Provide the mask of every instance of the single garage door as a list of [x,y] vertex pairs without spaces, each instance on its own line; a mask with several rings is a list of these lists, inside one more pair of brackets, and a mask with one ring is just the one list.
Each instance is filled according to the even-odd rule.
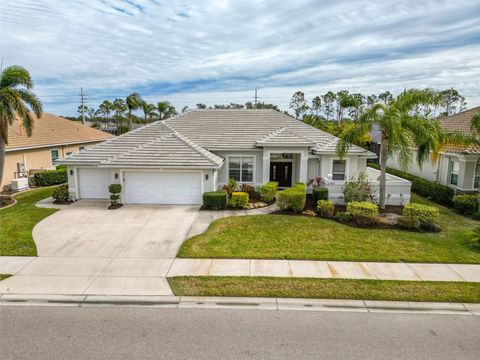
[[201,172],[125,172],[124,177],[126,200],[127,203],[146,204],[201,204],[202,200],[201,179]]
[[109,198],[109,194],[108,187],[111,182],[110,174],[110,170],[93,168],[81,168],[78,170],[79,174],[79,192],[80,198],[93,199],[105,199]]

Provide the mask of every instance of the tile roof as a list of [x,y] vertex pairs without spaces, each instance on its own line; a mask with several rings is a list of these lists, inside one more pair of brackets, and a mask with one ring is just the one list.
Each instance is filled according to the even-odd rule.
[[34,129],[31,137],[27,136],[24,128],[20,121],[15,121],[13,125],[8,127],[8,131],[9,143],[6,148],[6,151],[12,151],[25,148],[33,148],[69,144],[97,142],[112,138],[114,136],[104,132],[52,114],[47,113],[43,113],[42,117],[38,120],[34,114]]
[[[469,135],[474,135],[474,133],[471,129],[471,124],[473,116],[475,113],[480,111],[480,107],[476,107],[471,109],[461,112],[451,116],[441,118],[438,120],[441,126],[448,131],[454,132],[455,131],[463,133]],[[444,152],[462,153],[469,154],[480,154],[480,146],[471,146],[467,147],[453,146],[448,146],[443,149]]]
[[256,144],[260,146],[264,145],[299,146],[306,146],[311,147],[315,145],[315,143],[308,139],[304,137],[299,135],[292,131],[284,127],[282,127],[276,130],[256,141]]

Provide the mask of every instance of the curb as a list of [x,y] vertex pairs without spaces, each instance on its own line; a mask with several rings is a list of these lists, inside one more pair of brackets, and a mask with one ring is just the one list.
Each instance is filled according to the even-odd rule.
[[357,312],[370,313],[394,313],[427,314],[460,315],[480,316],[480,304],[458,303],[412,302],[382,301],[356,300],[316,299],[276,298],[220,297],[134,296],[84,295],[53,295],[31,294],[2,294],[0,298],[0,306],[64,306],[79,307],[114,306],[155,307],[177,309],[229,309],[285,311]]

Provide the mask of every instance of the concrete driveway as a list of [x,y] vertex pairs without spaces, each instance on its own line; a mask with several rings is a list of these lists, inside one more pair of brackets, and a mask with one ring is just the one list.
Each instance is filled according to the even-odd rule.
[[108,204],[104,201],[89,201],[81,200],[55,213],[37,224],[33,231],[33,237],[37,246],[38,257],[32,258],[12,277],[0,282],[0,293],[37,294],[86,294],[109,295],[173,295],[165,277],[180,246],[187,236],[198,213],[199,206],[165,205],[126,205],[119,209],[111,211],[107,209]]

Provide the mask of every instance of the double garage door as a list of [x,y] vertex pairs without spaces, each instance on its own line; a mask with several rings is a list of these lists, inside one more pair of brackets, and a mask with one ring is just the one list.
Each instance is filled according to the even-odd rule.
[[[125,203],[140,204],[201,204],[202,200],[202,176],[201,172],[155,172],[125,171],[123,175],[124,181],[123,185],[125,198]],[[108,198],[108,186],[111,182],[110,176],[110,170],[98,169],[79,169],[80,195],[81,198]]]

